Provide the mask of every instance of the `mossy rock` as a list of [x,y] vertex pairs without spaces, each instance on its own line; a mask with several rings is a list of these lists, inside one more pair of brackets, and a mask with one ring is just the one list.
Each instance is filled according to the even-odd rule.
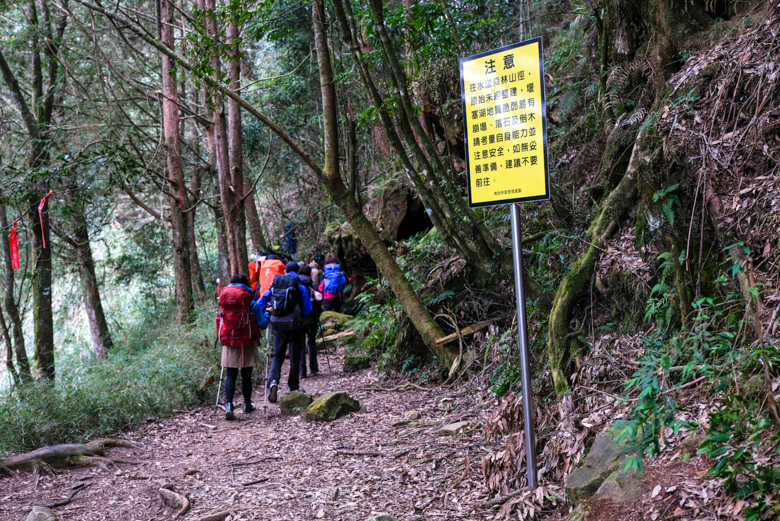
[[360,405],[358,401],[348,396],[346,392],[331,392],[321,396],[308,406],[303,415],[305,420],[331,421],[351,412],[356,412],[360,410]]
[[314,400],[312,396],[306,393],[298,391],[292,391],[281,397],[279,404],[280,409],[283,414],[294,415],[299,415],[303,413]]
[[323,332],[323,336],[326,337],[337,334],[339,331],[335,329],[331,328],[329,329],[325,329]]
[[612,473],[619,469],[624,462],[631,449],[625,441],[616,439],[619,433],[619,428],[613,427],[598,436],[594,442],[584,461],[582,466],[567,476],[565,483],[566,491],[571,503],[576,504],[593,496]]
[[344,372],[351,373],[356,372],[360,370],[365,369],[370,367],[370,355],[353,355],[345,358],[343,362],[343,368]]
[[323,329],[336,329],[341,330],[345,328],[352,319],[354,319],[354,316],[340,313],[333,311],[324,311],[320,317],[320,321],[323,325]]

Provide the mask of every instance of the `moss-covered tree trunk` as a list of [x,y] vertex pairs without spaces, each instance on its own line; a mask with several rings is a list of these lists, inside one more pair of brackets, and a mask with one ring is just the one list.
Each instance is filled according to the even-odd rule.
[[604,246],[618,228],[619,222],[633,206],[637,196],[637,187],[636,178],[643,164],[649,163],[652,150],[646,149],[652,141],[644,137],[644,132],[640,132],[635,143],[626,173],[616,187],[607,197],[588,230],[587,237],[590,244],[582,255],[573,265],[571,270],[561,283],[556,293],[553,309],[550,315],[547,351],[556,392],[560,394],[569,388],[569,378],[573,371],[573,360],[580,345],[572,333],[570,325],[578,302],[588,292],[595,267]]

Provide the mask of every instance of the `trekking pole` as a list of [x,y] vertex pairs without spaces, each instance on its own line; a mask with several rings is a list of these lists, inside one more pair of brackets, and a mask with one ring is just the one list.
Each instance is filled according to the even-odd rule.
[[270,339],[271,327],[270,322],[266,330],[266,360],[265,371],[264,394],[264,403],[263,407],[264,411],[264,416],[267,416],[267,403],[268,383],[269,365],[269,361]]
[[222,367],[221,370],[219,382],[218,386],[218,390],[216,398],[215,408],[219,408],[219,400],[221,389],[221,384],[223,376],[224,371],[224,367]]
[[322,342],[323,349],[326,355],[326,359],[328,364],[329,373],[332,373],[331,365],[330,364],[328,351],[325,344],[324,336],[321,323],[320,322],[318,317],[318,331],[319,331]]

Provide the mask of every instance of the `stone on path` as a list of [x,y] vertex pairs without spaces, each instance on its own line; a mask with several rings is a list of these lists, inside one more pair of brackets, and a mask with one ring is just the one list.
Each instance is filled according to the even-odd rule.
[[360,410],[360,405],[358,401],[348,396],[346,392],[331,392],[321,396],[308,406],[303,415],[305,420],[310,420],[331,421],[350,412],[356,412]]
[[292,415],[301,415],[314,400],[312,396],[304,392],[296,391],[292,391],[281,397],[279,404],[282,413]]
[[46,507],[38,506],[34,506],[25,521],[57,521],[58,518],[55,516],[51,509]]
[[369,518],[368,519],[367,521],[397,521],[397,520],[394,516],[387,514],[383,513]]
[[412,420],[416,420],[420,418],[421,416],[420,412],[415,410],[412,410],[405,412],[404,415],[407,419]]
[[467,421],[462,421],[443,426],[439,429],[438,434],[440,436],[452,436],[457,434],[468,426],[469,422]]
[[370,368],[370,355],[353,355],[345,358],[343,362],[343,371],[349,373],[356,372],[362,369]]
[[581,467],[572,472],[566,479],[565,485],[567,494],[571,503],[575,504],[594,495],[609,476],[623,465],[630,449],[625,442],[616,440],[619,430],[613,427],[599,435],[594,442]]

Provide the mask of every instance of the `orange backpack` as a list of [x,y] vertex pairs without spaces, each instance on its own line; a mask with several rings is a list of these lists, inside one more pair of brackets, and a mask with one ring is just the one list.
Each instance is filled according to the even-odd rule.
[[[254,261],[249,263],[248,267],[250,282],[250,286],[255,292],[259,278],[261,263],[256,261]],[[261,293],[257,293],[258,297]]]
[[264,294],[271,286],[276,275],[285,275],[286,273],[285,265],[283,261],[276,259],[266,259],[261,263],[258,280],[259,286],[256,293],[258,297]]

